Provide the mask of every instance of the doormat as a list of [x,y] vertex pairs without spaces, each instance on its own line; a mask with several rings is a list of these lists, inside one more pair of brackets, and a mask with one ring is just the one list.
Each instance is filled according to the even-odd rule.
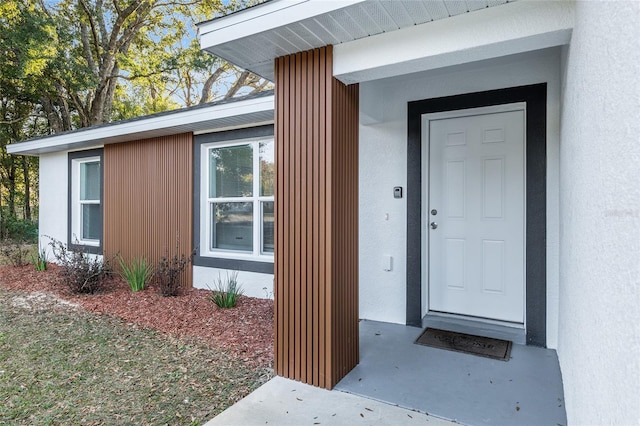
[[512,342],[504,340],[471,335],[431,328],[426,328],[422,334],[416,339],[414,343],[426,346],[466,353],[504,361],[509,361],[512,344]]

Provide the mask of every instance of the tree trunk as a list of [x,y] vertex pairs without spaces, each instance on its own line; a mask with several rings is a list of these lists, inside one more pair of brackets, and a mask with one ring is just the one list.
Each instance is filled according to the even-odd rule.
[[23,174],[24,180],[24,213],[25,219],[31,221],[32,217],[31,212],[31,194],[29,169],[28,160],[27,156],[23,156],[22,159]]
[[72,130],[72,125],[71,116],[68,103],[66,99],[63,95],[64,91],[60,85],[56,84],[58,88],[59,92],[59,104],[60,116],[62,121],[63,131]]
[[11,164],[9,172],[8,181],[8,203],[9,213],[12,218],[16,218],[15,197],[16,199],[16,166],[15,161],[13,157],[11,157]]
[[[115,79],[110,79],[107,91],[107,95],[104,102],[103,114],[102,119],[103,122],[110,122],[111,118],[114,96],[115,90],[117,85]],[[119,67],[116,65],[114,69],[114,74],[117,74],[119,71]]]
[[[4,210],[2,206],[2,196],[0,196],[0,239],[4,239],[5,237],[5,217]],[[2,186],[0,183],[0,193],[2,189]]]
[[61,121],[60,117],[56,112],[54,108],[53,104],[49,98],[43,95],[40,99],[43,108],[46,114],[47,119],[49,124],[49,127],[52,131],[52,133],[59,133],[63,131],[64,127]]

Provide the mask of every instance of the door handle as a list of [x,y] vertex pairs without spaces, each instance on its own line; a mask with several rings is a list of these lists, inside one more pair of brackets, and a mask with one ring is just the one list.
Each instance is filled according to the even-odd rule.
[[431,222],[430,225],[431,229],[437,229],[438,225],[436,222]]

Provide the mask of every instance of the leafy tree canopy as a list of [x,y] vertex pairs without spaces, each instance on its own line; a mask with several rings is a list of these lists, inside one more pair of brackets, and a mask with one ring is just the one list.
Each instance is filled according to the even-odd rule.
[[0,220],[8,204],[9,216],[16,217],[16,202],[25,203],[25,216],[30,217],[30,207],[37,192],[31,189],[37,178],[37,161],[6,155],[6,144],[44,135],[177,108],[268,88],[270,83],[200,50],[195,24],[263,0],[0,0],[0,153]]
[[186,106],[224,96],[235,95],[242,89],[251,91],[264,89],[268,83],[200,50],[196,34],[195,23],[248,5],[243,1],[195,0],[5,0],[0,6],[0,51],[6,59],[0,66],[0,93],[4,96],[33,102],[48,121],[51,133]]

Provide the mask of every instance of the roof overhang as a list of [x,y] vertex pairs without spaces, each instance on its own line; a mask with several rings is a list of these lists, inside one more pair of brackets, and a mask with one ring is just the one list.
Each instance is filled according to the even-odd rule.
[[574,3],[570,1],[547,2],[525,0],[464,14],[423,25],[418,25],[353,41],[335,46],[333,52],[334,76],[345,84],[351,84],[497,58],[569,44],[574,23]]
[[274,0],[245,10],[198,24],[202,48],[207,51],[232,63],[270,80],[274,81],[274,58],[329,45],[334,46],[373,36],[419,25],[428,25],[432,22],[505,4],[509,0],[431,0],[427,1],[405,0],[382,1],[378,0]]
[[270,94],[266,96],[250,96],[245,99],[233,100],[151,115],[130,120],[81,129],[8,145],[7,152],[11,154],[36,155],[60,151],[80,150],[112,144],[189,132],[198,133],[206,133],[273,123],[274,119],[274,95]]

